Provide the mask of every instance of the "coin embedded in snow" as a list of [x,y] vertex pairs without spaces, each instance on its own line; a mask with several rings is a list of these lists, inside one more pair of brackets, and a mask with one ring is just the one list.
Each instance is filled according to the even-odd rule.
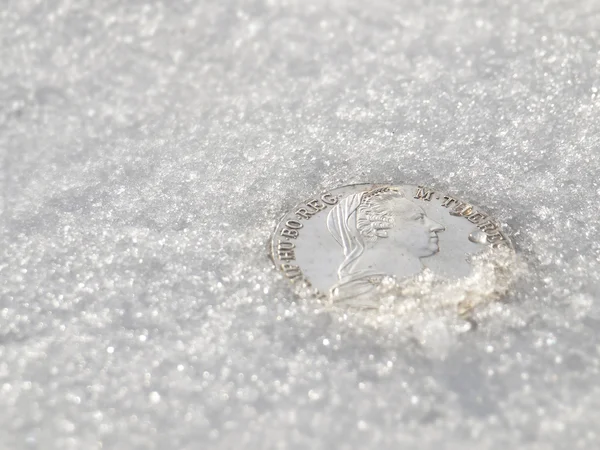
[[430,301],[456,303],[479,303],[482,297],[503,291],[509,261],[514,260],[514,247],[497,222],[481,209],[450,195],[419,186],[399,185],[360,184],[341,187],[321,194],[297,205],[285,215],[275,229],[271,245],[272,258],[277,268],[291,281],[313,287],[318,295],[334,304],[364,307],[378,307],[383,302],[401,302],[405,297],[413,299],[426,298]]

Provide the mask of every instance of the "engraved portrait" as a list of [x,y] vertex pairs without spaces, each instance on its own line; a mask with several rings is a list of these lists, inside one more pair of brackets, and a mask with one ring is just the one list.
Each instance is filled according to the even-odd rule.
[[330,290],[331,299],[335,302],[355,301],[367,297],[375,291],[385,277],[394,277],[398,282],[422,272],[424,265],[423,260],[439,252],[439,240],[438,233],[444,231],[445,227],[428,217],[422,208],[405,197],[401,191],[392,187],[383,187],[350,195],[342,199],[329,213],[327,219],[327,228],[343,251],[342,261],[337,270],[338,281]]

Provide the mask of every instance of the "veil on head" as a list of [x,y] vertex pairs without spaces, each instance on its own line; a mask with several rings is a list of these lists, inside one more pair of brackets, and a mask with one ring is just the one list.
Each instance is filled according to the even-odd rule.
[[380,281],[387,274],[365,269],[356,270],[357,263],[365,250],[365,240],[369,239],[361,233],[358,223],[359,207],[371,197],[383,192],[387,192],[391,190],[388,186],[368,191],[350,195],[346,197],[333,207],[327,218],[327,228],[336,241],[343,249],[344,259],[337,271],[339,281],[330,290],[332,298],[337,302],[372,307],[372,296]]
[[364,192],[348,196],[338,203],[330,212],[327,218],[327,227],[334,238],[343,249],[345,259],[338,269],[338,275],[339,279],[344,278],[350,274],[359,257],[361,256],[365,248],[363,239],[357,227],[356,214],[366,192]]

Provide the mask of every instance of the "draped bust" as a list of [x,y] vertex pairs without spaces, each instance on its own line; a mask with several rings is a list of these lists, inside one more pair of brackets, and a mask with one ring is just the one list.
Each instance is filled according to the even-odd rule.
[[433,255],[439,251],[439,242],[437,233],[446,229],[442,225],[430,219],[421,207],[404,197],[401,191],[390,187],[384,187],[350,195],[342,199],[329,213],[327,219],[327,228],[343,251],[343,259],[337,270],[338,282],[330,289],[330,295],[333,301],[361,305],[367,304],[385,277],[394,277],[397,282],[418,274],[423,268],[422,259]]

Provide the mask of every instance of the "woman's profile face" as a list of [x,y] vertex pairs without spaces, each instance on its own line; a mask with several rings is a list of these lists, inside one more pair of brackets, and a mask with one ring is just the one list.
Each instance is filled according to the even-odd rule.
[[421,258],[431,256],[439,251],[438,238],[437,233],[445,229],[442,225],[434,221],[427,217],[423,209],[405,198],[397,198],[390,204],[394,218],[394,223],[393,227],[387,230],[388,238],[394,241],[394,243],[405,248],[416,257]]

